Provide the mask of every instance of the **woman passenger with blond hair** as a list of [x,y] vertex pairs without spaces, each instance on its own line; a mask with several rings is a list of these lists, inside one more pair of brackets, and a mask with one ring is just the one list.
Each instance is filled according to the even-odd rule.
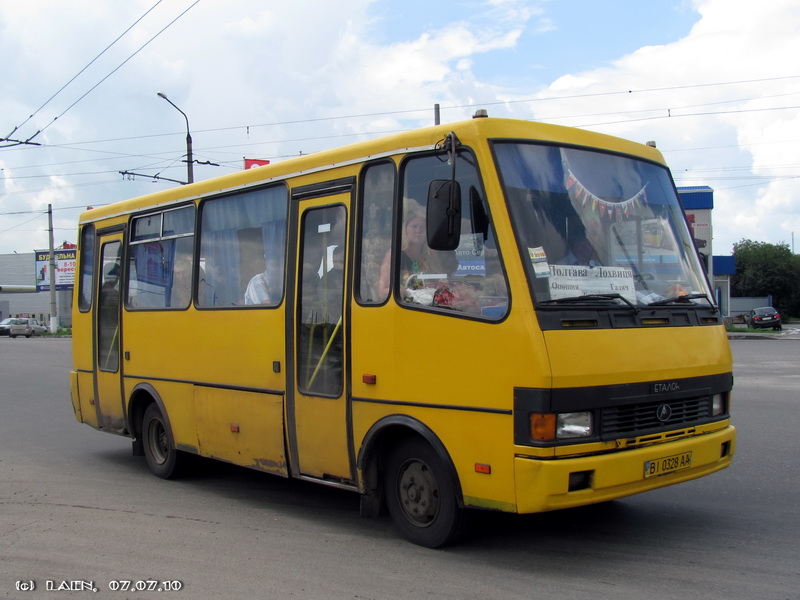
[[[446,279],[455,271],[458,265],[453,252],[440,252],[430,249],[427,243],[426,217],[421,209],[413,209],[408,211],[404,221],[400,262],[399,277],[401,297],[406,298],[406,283],[410,276],[416,274],[437,274]],[[381,267],[380,292],[385,297],[389,289],[392,257],[389,251],[385,256]]]

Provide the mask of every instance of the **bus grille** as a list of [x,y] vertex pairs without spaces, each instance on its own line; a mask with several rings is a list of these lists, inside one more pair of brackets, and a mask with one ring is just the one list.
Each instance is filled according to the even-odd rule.
[[[670,401],[666,402],[659,401],[603,408],[601,414],[601,439],[611,439],[623,436],[631,437],[656,431],[661,431],[700,424],[708,421],[710,413],[711,400],[709,396],[704,397]],[[665,419],[664,408],[659,419],[659,409],[663,406],[668,406],[670,415]]]

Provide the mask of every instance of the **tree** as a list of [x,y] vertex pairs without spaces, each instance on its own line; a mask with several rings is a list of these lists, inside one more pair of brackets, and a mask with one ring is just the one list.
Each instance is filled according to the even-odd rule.
[[736,263],[736,273],[732,279],[732,296],[763,296],[772,295],[775,307],[787,314],[800,315],[800,256],[794,255],[787,244],[773,244],[743,239],[734,245],[733,252]]

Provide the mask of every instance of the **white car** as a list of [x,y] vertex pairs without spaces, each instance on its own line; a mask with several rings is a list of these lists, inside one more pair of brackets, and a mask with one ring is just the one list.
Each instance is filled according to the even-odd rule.
[[31,318],[15,318],[11,324],[9,334],[11,338],[16,338],[19,334],[29,338],[35,335],[41,335],[45,333],[46,329],[38,320]]

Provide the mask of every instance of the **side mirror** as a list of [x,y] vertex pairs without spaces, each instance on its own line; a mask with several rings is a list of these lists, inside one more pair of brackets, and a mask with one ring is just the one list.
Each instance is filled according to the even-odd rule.
[[461,231],[461,192],[459,182],[450,180],[432,180],[429,186],[426,217],[428,246],[433,250],[444,251],[454,250],[459,246]]

